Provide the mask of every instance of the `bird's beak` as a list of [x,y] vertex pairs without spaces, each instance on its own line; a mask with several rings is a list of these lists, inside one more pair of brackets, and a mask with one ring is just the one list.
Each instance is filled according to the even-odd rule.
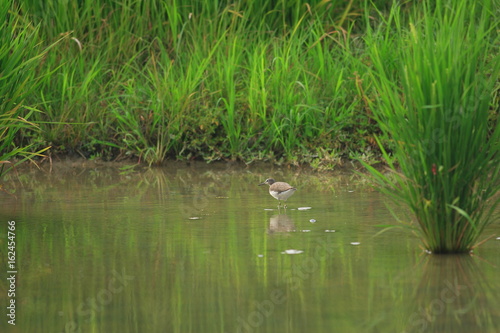
[[265,185],[267,183],[265,182],[258,184],[258,186]]

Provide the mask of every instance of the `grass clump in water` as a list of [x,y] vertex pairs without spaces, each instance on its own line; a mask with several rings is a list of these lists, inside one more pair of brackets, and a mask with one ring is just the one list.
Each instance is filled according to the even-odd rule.
[[[422,10],[415,11],[407,23],[401,23],[398,7],[394,7],[386,26],[387,31],[385,35],[388,43],[392,43],[393,61],[387,62],[387,55],[371,33],[367,38],[370,48],[370,56],[374,66],[373,77],[377,98],[373,106],[374,114],[383,131],[392,139],[393,152],[399,166],[389,162],[395,181],[375,169],[369,168],[385,192],[408,206],[416,218],[425,248],[434,253],[468,253],[478,242],[478,238],[491,219],[494,208],[498,205],[499,200],[494,198],[500,186],[500,131],[498,125],[498,109],[492,111],[491,105],[497,79],[500,73],[498,51],[492,48],[498,44],[498,22],[495,18],[493,2],[486,1],[473,2],[465,1],[424,1]],[[386,158],[390,162],[389,153],[384,150]]]

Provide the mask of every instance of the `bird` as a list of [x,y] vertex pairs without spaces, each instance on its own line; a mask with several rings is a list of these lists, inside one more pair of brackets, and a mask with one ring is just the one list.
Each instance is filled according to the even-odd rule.
[[[259,184],[259,186],[267,184],[269,185],[269,191],[270,195],[277,199],[279,203],[278,208],[280,207],[281,201],[286,201],[289,197],[293,195],[297,189],[285,182],[276,182],[274,179],[270,178],[265,180],[264,182]],[[284,208],[286,208],[287,207],[285,203]]]

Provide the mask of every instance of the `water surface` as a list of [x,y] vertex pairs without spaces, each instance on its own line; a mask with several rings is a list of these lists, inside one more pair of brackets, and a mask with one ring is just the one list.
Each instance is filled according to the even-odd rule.
[[[431,256],[424,253],[417,238],[409,230],[393,229],[381,234],[379,225],[397,223],[387,208],[383,197],[355,176],[317,174],[299,170],[198,164],[124,170],[104,164],[75,164],[54,165],[52,171],[31,169],[9,174],[4,184],[17,198],[0,191],[0,240],[2,263],[6,260],[7,221],[16,220],[17,259],[16,326],[8,325],[4,314],[0,324],[1,332],[291,332],[497,332],[500,325],[499,241],[494,237],[476,250],[474,256]],[[286,181],[299,189],[289,200],[287,211],[277,209],[277,201],[268,194],[267,187],[256,185],[270,177]],[[3,310],[8,302],[6,280],[2,278],[0,300]],[[496,221],[485,232],[485,237],[500,231]]]

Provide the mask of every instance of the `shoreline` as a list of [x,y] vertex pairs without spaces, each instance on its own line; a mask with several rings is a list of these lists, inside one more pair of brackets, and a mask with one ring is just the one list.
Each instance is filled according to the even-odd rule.
[[[238,170],[256,169],[256,170],[268,168],[273,169],[284,169],[292,171],[308,172],[321,174],[344,175],[357,173],[368,174],[367,170],[356,160],[346,160],[339,164],[335,164],[331,168],[321,167],[315,168],[309,164],[297,164],[275,163],[268,161],[254,161],[247,163],[238,160],[234,161],[229,160],[205,161],[196,159],[190,160],[173,160],[168,159],[158,164],[154,164],[150,166],[146,163],[135,158],[129,158],[118,160],[113,160],[107,161],[101,158],[89,159],[79,156],[71,156],[67,154],[59,154],[54,156],[48,156],[38,160],[27,160],[14,167],[17,172],[33,169],[41,169],[48,172],[52,172],[56,168],[76,168],[83,169],[99,167],[107,167],[133,169],[138,168],[150,169],[160,168],[179,168],[183,167],[192,168],[207,168],[215,170],[233,169]],[[381,161],[377,161],[373,166],[379,169],[385,168],[386,164]],[[12,160],[10,164],[14,165],[20,162],[20,160]]]

